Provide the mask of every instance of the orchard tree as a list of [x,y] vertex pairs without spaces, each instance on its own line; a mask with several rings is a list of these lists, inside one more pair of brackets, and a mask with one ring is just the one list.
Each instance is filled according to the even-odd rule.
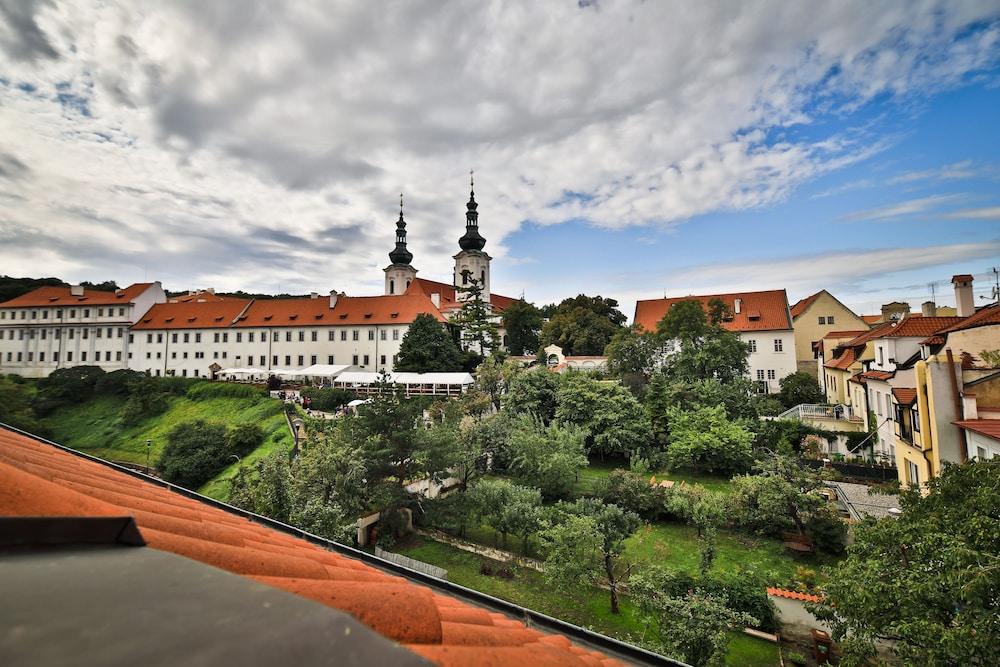
[[623,573],[621,560],[625,540],[633,534],[642,523],[637,514],[623,510],[614,504],[606,504],[596,499],[581,499],[565,508],[563,520],[544,533],[543,538],[546,547],[545,576],[548,582],[574,592],[581,585],[606,585],[610,595],[610,607],[613,614],[619,614],[619,586]]
[[937,665],[984,665],[996,663],[996,638],[1000,636],[1000,477],[1000,458],[946,466],[940,476],[930,479],[924,496],[918,490],[904,490],[900,497],[901,515],[897,518],[866,519],[854,527],[855,539],[846,560],[833,568],[824,587],[825,601],[813,610],[818,617],[829,622],[844,654],[843,665],[862,665],[875,655],[875,642],[886,642],[904,664]]
[[778,398],[785,408],[791,408],[801,404],[817,404],[825,402],[825,397],[815,377],[806,372],[800,371],[782,378],[779,383],[780,389]]
[[622,377],[633,375],[647,379],[663,360],[664,350],[659,336],[652,332],[646,332],[634,325],[617,331],[605,350],[605,354],[608,358],[608,370],[612,373]]
[[524,414],[533,415],[545,423],[549,423],[554,419],[557,406],[556,394],[562,381],[562,376],[543,367],[537,367],[532,369],[516,373],[509,379],[508,390],[503,405],[505,410],[515,414]]
[[658,325],[657,331],[663,339],[676,342],[678,350],[667,358],[666,370],[671,379],[689,381],[713,378],[725,383],[745,377],[747,370],[748,346],[740,340],[738,334],[727,330],[721,324],[724,318],[725,307],[719,299],[713,299],[708,306],[708,313],[699,301],[691,300],[677,302],[671,307]]
[[556,307],[542,328],[540,346],[555,344],[562,348],[565,355],[602,355],[609,342],[622,327],[627,318],[618,308],[618,301],[598,296],[592,297],[580,294],[576,297],[565,299]]
[[530,418],[522,418],[515,426],[510,437],[510,470],[520,480],[539,489],[546,498],[564,498],[570,495],[581,470],[588,464],[584,446],[586,434],[580,427],[555,423],[546,426]]
[[507,337],[507,349],[513,355],[535,355],[540,348],[539,337],[544,321],[541,311],[533,305],[521,299],[510,304],[502,313],[502,321]]
[[397,362],[393,365],[396,371],[425,373],[423,372],[444,372],[461,371],[465,358],[443,324],[430,314],[420,313],[413,321],[404,335],[400,345]]
[[508,534],[520,536],[526,553],[529,538],[541,529],[543,518],[541,495],[538,489],[519,485],[505,479],[482,479],[475,484],[468,493],[469,498],[477,516],[493,529],[501,538],[501,545],[506,547]]
[[684,411],[677,408],[669,408],[667,412],[670,425],[669,445],[667,451],[666,460],[669,468],[688,468],[711,473],[729,475],[749,470],[752,460],[752,435],[741,423],[731,421],[722,407],[701,407],[691,411]]
[[605,455],[629,456],[644,449],[649,443],[650,426],[644,408],[627,389],[617,384],[602,383],[579,373],[566,373],[556,393],[556,420],[564,424],[575,424],[587,432],[588,453]]

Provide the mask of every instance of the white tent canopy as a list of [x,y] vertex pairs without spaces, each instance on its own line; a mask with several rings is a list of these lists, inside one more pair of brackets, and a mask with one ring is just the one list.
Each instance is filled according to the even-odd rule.
[[310,377],[336,378],[352,366],[346,365],[314,364],[297,372],[298,375]]
[[220,370],[218,373],[228,375],[252,375],[263,374],[267,372],[265,369],[250,367],[234,367]]

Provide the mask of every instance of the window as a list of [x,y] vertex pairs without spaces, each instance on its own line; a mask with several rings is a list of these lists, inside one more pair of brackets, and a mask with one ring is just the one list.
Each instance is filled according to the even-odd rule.
[[40,351],[39,354],[39,362],[44,362],[45,360],[45,353],[44,351]]
[[[96,337],[101,339],[102,335],[102,329],[98,327],[95,331],[96,331]],[[42,330],[43,336],[44,338],[44,330]]]
[[83,362],[87,361],[87,351],[81,351],[81,361],[83,361]]
[[285,337],[286,342],[291,342],[292,340],[292,332],[290,331],[286,331],[286,339]]
[[328,340],[330,341],[334,341],[335,339],[335,332],[333,329],[329,329],[331,330],[328,330]]
[[151,344],[153,341],[153,334],[149,333],[148,335],[147,333],[147,344]]
[[125,312],[125,309],[123,308],[119,308],[118,313],[119,316],[124,316]]
[[755,339],[752,339],[748,340],[748,349],[750,353],[756,353],[757,351],[757,342]]
[[76,311],[75,309],[71,309],[69,315],[70,318],[75,318],[76,316]]
[[827,324],[831,324],[831,325],[835,323],[834,318],[834,316],[828,316],[827,319]]
[[367,366],[369,363],[369,355],[364,355],[363,359],[363,363],[362,366]]
[[353,355],[352,360],[352,365],[358,365],[359,360],[359,356],[357,355]]
[[327,363],[328,365],[332,365],[335,363],[334,360],[334,355],[328,355]]
[[57,351],[53,352],[53,362],[54,362],[58,363],[59,359],[59,353],[60,352]]
[[200,333],[196,333],[195,336],[195,343],[200,343],[202,334]]
[[118,338],[122,338],[123,337],[124,329],[122,328],[118,328],[117,331],[117,336]]
[[228,355],[227,351],[223,351],[221,354],[222,358],[225,359],[226,359]]
[[383,329],[384,330],[380,330],[380,340],[385,341],[387,340],[387,331]]
[[825,325],[827,322],[827,318],[823,316],[819,316],[818,319],[818,324],[821,325]]
[[175,351],[173,352],[171,352],[171,359],[176,359],[177,357],[177,352]]
[[67,351],[67,362],[72,362],[73,358],[73,352],[71,351]]
[[[254,333],[255,332],[252,331],[248,332],[248,342],[253,343],[254,341]],[[238,336],[237,340],[239,340],[239,333]]]
[[398,359],[398,355],[392,355],[394,356],[392,358],[394,366],[396,364]]
[[314,342],[318,341],[318,331],[316,330],[312,330],[311,333],[311,341]]
[[777,352],[782,352],[783,350],[783,343],[782,339],[778,338],[779,339],[774,339],[774,351]]
[[277,366],[278,364],[278,357],[277,355],[273,355],[272,360],[272,364],[273,366]]
[[110,361],[111,359],[111,351],[106,351],[105,354],[105,361]]
[[981,461],[985,461],[987,457],[987,453],[985,449],[981,446],[977,446],[977,459]]
[[171,333],[171,342],[177,344],[179,335],[177,333],[173,333],[172,335]]
[[286,366],[290,366],[291,364],[291,357],[290,355],[286,355],[285,358],[285,364]]
[[765,371],[762,369],[758,369],[756,372],[756,380],[761,381],[765,380]]
[[227,343],[228,341],[228,332],[223,332],[222,337],[222,342]]
[[916,463],[911,462],[907,461],[907,476],[909,484],[914,485],[919,485],[919,469]]
[[89,318],[90,316],[90,310],[88,309],[83,309],[82,314],[83,317],[85,318]]
[[317,355],[311,355],[310,360],[310,364],[313,365],[317,364]]
[[767,369],[767,379],[770,380],[775,380],[776,378],[776,374],[775,370],[771,369]]
[[359,330],[356,329],[352,331],[352,340],[354,341],[358,341],[359,339]]
[[342,341],[346,341],[347,339],[347,334],[346,330],[341,330],[340,335],[340,340]]
[[396,341],[399,340],[399,329],[393,329],[392,336],[392,340]]
[[279,334],[276,330],[273,334],[272,338],[273,342],[277,342],[279,339]]
[[[89,335],[89,329],[85,328],[84,327],[81,331],[82,338],[84,339],[88,339]],[[151,335],[150,338],[151,340]]]
[[878,352],[879,364],[881,367],[884,363],[884,349],[881,345],[879,346],[878,347]]
[[43,310],[42,313],[42,319],[48,319],[48,310]]
[[98,308],[100,309],[97,309],[97,315],[98,317],[102,317],[104,313],[102,308]]
[[214,335],[214,341],[215,343],[219,343],[220,341],[220,334],[219,332],[215,332]]
[[239,343],[242,342],[242,333],[240,332],[236,332],[235,337],[235,342]]
[[156,342],[159,344],[163,342],[163,334],[161,333],[157,333],[156,338]]
[[300,330],[299,332],[298,330],[298,341],[300,342],[304,342],[305,338],[305,332]]
[[380,364],[384,366],[385,364],[386,366],[386,355],[381,355],[380,358]]
[[374,329],[369,329],[368,334],[368,340],[370,341],[374,341],[375,339],[375,333]]
[[218,359],[219,357],[219,353],[220,352],[217,351],[213,352],[213,357],[214,359]]
[[188,333],[184,333],[183,336],[183,342],[185,343],[189,343],[190,341],[190,334]]
[[920,422],[918,410],[916,405],[912,405],[910,411],[910,415],[912,430],[915,432],[920,432]]
[[304,366],[304,356],[302,355],[298,355],[297,360],[297,365],[301,367]]
[[[41,339],[44,340],[46,339],[47,331],[47,329],[41,329]],[[100,331],[98,328],[98,337],[100,337]]]

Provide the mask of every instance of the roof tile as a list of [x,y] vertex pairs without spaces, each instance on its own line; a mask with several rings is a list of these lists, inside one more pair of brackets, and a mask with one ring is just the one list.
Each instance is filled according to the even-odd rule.
[[130,303],[138,296],[154,284],[152,283],[135,283],[121,290],[115,291],[108,291],[85,288],[82,296],[72,295],[70,286],[43,286],[2,303],[0,307],[33,307],[48,306],[52,307],[71,306],[93,306],[126,304]]
[[[733,319],[722,323],[723,327],[731,331],[760,331],[792,329],[785,289],[765,291],[692,296],[645,300],[641,300],[636,303],[634,323],[646,331],[655,331],[659,323],[674,304],[684,301],[699,301],[707,311],[710,300],[721,299],[733,314]],[[735,299],[741,299],[740,313],[735,313]],[[754,314],[758,315],[758,319],[750,319]]]

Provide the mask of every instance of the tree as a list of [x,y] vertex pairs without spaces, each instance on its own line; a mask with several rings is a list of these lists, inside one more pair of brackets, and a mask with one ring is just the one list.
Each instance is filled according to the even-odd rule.
[[816,379],[809,373],[799,371],[782,378],[779,383],[780,389],[778,398],[785,408],[791,408],[801,404],[817,404],[825,402],[825,397]]
[[446,329],[434,316],[421,312],[413,321],[404,335],[400,345],[397,361],[394,365],[395,371],[416,372],[449,372],[461,370],[463,365],[463,355]]
[[0,422],[37,434],[42,434],[45,430],[40,423],[31,405],[29,390],[25,384],[16,382],[4,377],[0,376]]
[[451,320],[451,324],[457,327],[461,332],[461,339],[467,349],[473,350],[483,356],[500,349],[499,326],[490,304],[483,297],[483,287],[477,279],[471,277],[471,272],[466,271],[467,284],[457,286],[456,290],[462,297],[462,306]]
[[128,398],[120,412],[120,417],[123,424],[128,425],[134,425],[146,417],[157,415],[165,411],[168,405],[166,395],[157,379],[144,374],[136,374],[127,381]]
[[707,315],[701,302],[692,300],[675,303],[660,322],[657,331],[665,340],[674,341],[679,349],[667,358],[666,370],[672,379],[690,381],[714,378],[724,383],[730,382],[744,377],[747,371],[748,346],[740,340],[738,334],[727,330],[720,324],[725,318],[725,305],[716,299],[709,302]]
[[550,583],[571,589],[583,584],[602,584],[607,586],[610,596],[610,607],[613,614],[619,614],[619,587],[622,574],[620,561],[626,539],[638,529],[642,522],[635,513],[625,511],[613,504],[606,504],[596,499],[580,499],[574,504],[565,507],[566,513],[564,520],[542,535],[548,555],[545,562],[545,577]]
[[494,410],[499,411],[501,406],[501,399],[510,381],[520,371],[520,366],[515,362],[500,355],[494,354],[483,360],[477,368],[475,374],[475,383],[474,388],[488,396]]
[[475,509],[475,514],[501,536],[501,545],[506,547],[508,534],[514,534],[522,537],[523,549],[527,552],[529,538],[541,528],[543,517],[541,502],[541,495],[538,489],[522,486],[505,479],[484,479],[477,482],[469,492],[469,497]]
[[930,479],[924,496],[916,489],[902,491],[900,498],[901,515],[897,518],[866,519],[855,526],[855,540],[845,560],[833,569],[824,587],[825,599],[813,612],[829,622],[845,654],[843,664],[860,665],[873,654],[876,640],[886,640],[904,664],[941,665],[984,665],[996,663],[996,637],[1000,636],[1000,575],[1000,520],[1000,458],[946,466],[940,476]]
[[539,367],[517,373],[510,379],[506,396],[503,405],[505,409],[515,414],[526,414],[533,415],[547,424],[554,419],[557,406],[556,394],[562,379],[561,374],[550,372],[547,368]]
[[691,411],[684,411],[677,408],[669,408],[670,434],[667,456],[667,465],[672,468],[689,468],[715,473],[731,474],[748,470],[752,460],[752,434],[739,423],[730,421],[722,407],[701,407]]
[[265,436],[263,429],[257,423],[247,422],[248,423],[237,424],[228,431],[226,437],[226,446],[234,455],[243,456],[253,451],[263,443]]
[[554,423],[546,426],[531,418],[522,418],[516,425],[510,436],[511,472],[519,479],[532,486],[538,487],[546,498],[564,498],[570,495],[579,473],[588,463],[584,448],[585,432],[578,427]]
[[202,420],[179,423],[168,433],[166,445],[162,453],[158,466],[164,478],[168,481],[190,489],[196,489],[208,481],[224,468],[227,455],[226,443],[226,427],[222,424],[209,423]]
[[579,373],[566,373],[557,391],[555,418],[561,423],[578,425],[586,431],[588,451],[593,454],[628,456],[646,447],[649,441],[650,426],[643,407],[628,390],[617,384],[602,383]]
[[540,345],[557,344],[568,355],[602,355],[608,344],[627,319],[618,309],[618,302],[614,299],[581,295],[563,300],[550,316],[549,320],[543,325]]
[[649,378],[664,360],[665,352],[660,336],[653,332],[644,332],[635,325],[619,330],[610,341],[605,350],[608,371],[620,377],[625,384],[635,391],[641,391],[645,386]]
[[35,404],[35,410],[41,417],[64,405],[87,401],[94,393],[95,387],[99,379],[105,375],[104,371],[96,366],[75,366],[57,369],[48,376],[38,381],[38,392]]
[[694,667],[711,667],[724,665],[728,646],[730,632],[757,623],[750,615],[730,609],[725,599],[697,590],[690,590],[682,596],[673,596],[665,592],[665,587],[661,581],[663,575],[656,567],[634,577],[629,587],[653,632],[653,641],[661,651]]
[[613,503],[624,509],[635,513],[647,520],[655,520],[662,511],[665,499],[665,488],[651,483],[647,476],[638,474],[629,470],[615,469],[608,476],[600,479],[594,484],[593,495],[607,503]]
[[533,305],[521,299],[509,304],[502,314],[502,321],[507,337],[507,350],[514,355],[534,355],[540,348],[539,337],[544,321],[541,311]]

